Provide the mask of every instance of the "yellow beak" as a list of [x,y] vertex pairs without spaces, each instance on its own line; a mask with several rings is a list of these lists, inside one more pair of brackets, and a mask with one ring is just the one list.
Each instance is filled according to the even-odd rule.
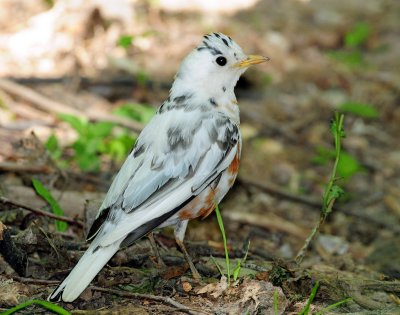
[[233,67],[244,68],[254,65],[266,62],[270,60],[270,58],[259,55],[248,55],[247,59],[240,61],[234,64]]

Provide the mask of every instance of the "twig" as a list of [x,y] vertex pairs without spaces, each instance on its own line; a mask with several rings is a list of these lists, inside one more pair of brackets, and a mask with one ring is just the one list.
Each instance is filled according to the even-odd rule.
[[228,212],[228,211],[224,213],[224,217],[230,220],[255,226],[270,230],[274,230],[281,231],[288,234],[296,236],[298,238],[303,238],[307,235],[308,231],[307,229],[303,228],[276,215],[271,213],[259,214],[246,212],[234,211]]
[[48,165],[41,165],[23,164],[11,162],[0,162],[0,171],[17,172],[21,172],[26,173],[24,172],[35,173],[46,173],[46,174],[54,172],[54,168],[53,168]]
[[320,201],[310,198],[293,194],[279,187],[279,186],[257,180],[246,176],[240,175],[238,181],[246,185],[250,185],[276,196],[284,198],[292,201],[301,203],[312,206],[312,207],[321,208],[322,204]]
[[56,215],[50,212],[45,211],[31,207],[31,206],[7,199],[3,197],[0,197],[0,204],[13,206],[25,209],[38,215],[44,216],[61,221],[68,222],[68,223],[76,225],[82,228],[84,227],[83,223],[74,219],[68,217]]
[[24,99],[35,105],[37,107],[44,111],[55,114],[59,114],[63,113],[81,117],[83,116],[92,121],[105,121],[112,122],[140,133],[144,126],[139,123],[126,118],[112,115],[107,113],[97,112],[85,112],[68,106],[60,102],[52,100],[41,94],[29,88],[9,80],[0,78],[0,88],[8,93],[15,95]]
[[[197,311],[193,310],[186,306],[176,301],[169,297],[151,295],[147,294],[134,293],[130,292],[95,286],[90,286],[89,289],[96,291],[117,295],[122,297],[129,298],[145,299],[152,300],[164,303],[172,306],[180,310],[189,314],[194,315],[208,314],[207,312],[201,311]],[[36,279],[20,277],[15,277],[14,275],[13,279],[20,282],[41,285],[58,285],[60,281],[48,280]]]
[[93,286],[88,287],[95,291],[97,291],[116,295],[128,298],[134,298],[147,299],[161,302],[172,306],[180,310],[192,315],[208,314],[207,312],[201,311],[195,311],[184,305],[176,301],[169,297],[151,295],[149,294],[144,294],[129,292],[118,290]]

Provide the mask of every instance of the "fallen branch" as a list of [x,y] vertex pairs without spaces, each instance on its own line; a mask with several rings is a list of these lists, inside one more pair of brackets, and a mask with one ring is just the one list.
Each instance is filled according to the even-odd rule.
[[29,88],[9,80],[0,78],[0,88],[6,92],[14,95],[26,100],[42,110],[54,114],[61,114],[63,113],[86,118],[91,121],[106,121],[114,123],[130,129],[134,131],[139,132],[143,129],[144,125],[126,118],[112,115],[108,113],[96,112],[84,112],[57,101],[52,100],[41,94]]
[[54,168],[53,168],[48,165],[41,165],[23,164],[11,162],[0,162],[0,171],[4,171],[22,173],[28,172],[31,173],[44,173],[48,174],[54,172]]
[[281,197],[285,199],[304,204],[309,205],[316,208],[321,208],[322,202],[311,198],[298,195],[289,192],[279,187],[279,186],[268,183],[247,177],[247,176],[240,175],[238,179],[239,182],[245,184],[243,185],[248,185],[253,186],[259,189],[276,196]]
[[260,227],[265,229],[279,231],[295,236],[298,238],[302,238],[306,237],[308,233],[308,229],[300,227],[294,223],[288,221],[272,213],[267,213],[259,214],[246,212],[236,211],[226,211],[223,217],[233,221]]
[[201,311],[195,311],[184,305],[176,301],[169,297],[151,295],[149,294],[145,294],[135,293],[118,290],[93,286],[88,287],[95,291],[103,292],[105,293],[117,295],[123,297],[130,298],[134,298],[147,299],[156,301],[164,303],[172,306],[182,311],[192,315],[208,314],[207,312]]
[[82,228],[85,227],[83,223],[74,219],[68,217],[56,215],[50,212],[45,211],[38,209],[32,207],[15,201],[9,200],[3,197],[0,197],[0,204],[13,206],[16,207],[22,208],[29,211],[41,216],[45,216],[54,219],[72,224],[78,226]]

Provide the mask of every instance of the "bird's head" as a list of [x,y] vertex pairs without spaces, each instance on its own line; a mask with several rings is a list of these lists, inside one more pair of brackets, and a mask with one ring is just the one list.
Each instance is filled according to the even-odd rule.
[[268,61],[270,58],[254,55],[246,55],[238,44],[229,37],[221,33],[211,33],[203,37],[202,41],[183,61],[176,77],[172,91],[178,94],[180,89],[186,92],[194,92],[198,94],[204,94],[204,97],[212,97],[219,100],[224,95],[232,95],[235,86],[239,78],[250,66]]

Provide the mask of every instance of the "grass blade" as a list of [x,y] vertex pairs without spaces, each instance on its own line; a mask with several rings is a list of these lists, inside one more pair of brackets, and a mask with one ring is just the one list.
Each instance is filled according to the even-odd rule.
[[279,313],[279,293],[277,289],[275,289],[274,292],[274,298],[273,302],[274,306],[274,315],[278,315]]
[[212,260],[216,266],[222,277],[223,276],[224,276],[223,272],[220,266],[213,256],[212,255],[210,256]]
[[244,264],[247,258],[249,250],[250,244],[250,240],[249,240],[246,251],[244,258],[238,260],[237,263],[237,264],[233,271],[233,277],[234,281],[236,281],[239,275],[241,268],[242,264]]
[[50,302],[39,300],[29,300],[18,305],[0,314],[3,315],[8,315],[13,314],[31,305],[36,304],[41,306],[57,314],[62,315],[68,315],[72,314],[59,306]]
[[317,281],[313,287],[308,300],[304,308],[299,314],[300,315],[307,315],[309,311],[311,303],[312,303],[318,290],[319,286],[319,282]]
[[330,305],[316,313],[316,315],[322,315],[327,312],[341,305],[349,302],[352,301],[352,298],[347,298],[343,300],[342,300]]
[[[58,203],[51,194],[43,185],[39,180],[33,179],[32,178],[32,183],[35,190],[37,194],[45,200],[50,206],[53,213],[60,216],[64,216],[64,213]],[[56,220],[56,226],[57,230],[62,232],[66,230],[68,228],[68,224],[65,222]]]
[[217,219],[221,232],[223,239],[225,254],[226,263],[227,271],[228,284],[230,284],[230,263],[226,237],[224,226],[221,214],[220,213],[218,205],[217,204],[215,210],[217,218]]

